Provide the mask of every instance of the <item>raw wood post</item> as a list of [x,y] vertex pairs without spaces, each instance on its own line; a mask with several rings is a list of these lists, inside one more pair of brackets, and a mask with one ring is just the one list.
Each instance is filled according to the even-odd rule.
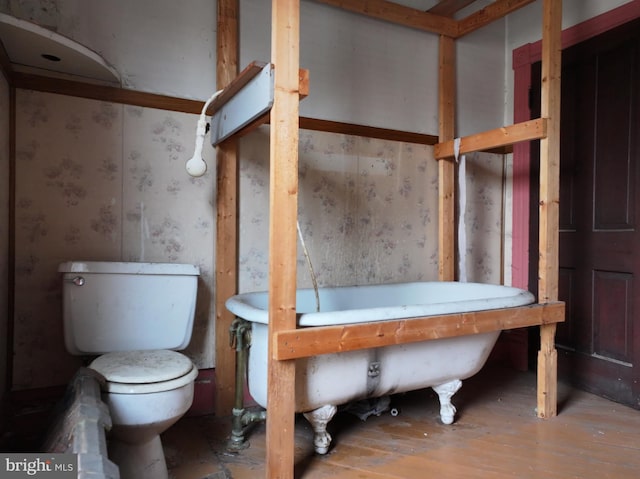
[[278,361],[273,358],[273,341],[278,331],[289,330],[296,328],[295,306],[296,286],[296,259],[297,237],[296,230],[298,190],[299,95],[299,48],[300,0],[272,0],[272,62],[275,67],[275,91],[270,124],[270,205],[269,228],[269,348],[268,371],[268,414],[266,430],[266,473],[268,478],[293,479],[294,467],[295,366],[295,360]]
[[[517,142],[527,141],[539,139],[546,137],[547,120],[543,118],[538,118],[511,125],[489,130],[483,132],[462,137],[459,150],[459,155],[480,151],[487,151],[508,145],[512,145]],[[454,156],[454,150],[455,140],[450,140],[435,145],[434,150],[434,155],[435,159],[450,158]]]
[[[454,194],[455,177],[454,164],[450,159],[439,160],[439,202],[438,247],[439,263],[438,272],[440,281],[453,281],[455,276],[454,259],[455,236],[454,231],[454,217],[455,213]],[[454,139],[455,100],[455,42],[453,38],[440,34],[439,47],[439,144]]]
[[[215,414],[219,416],[230,415],[233,409],[235,377],[235,352],[229,345],[228,332],[234,316],[223,306],[226,299],[237,293],[237,271],[238,255],[237,228],[238,158],[237,139],[233,138],[218,146],[216,157],[217,168],[216,223],[216,274],[215,295],[216,321],[215,343],[216,363]],[[238,17],[239,9],[238,0],[217,0],[217,51],[216,84],[218,89],[225,87],[235,78],[238,72]]]
[[[547,137],[541,140],[540,149],[540,172],[539,279],[538,301],[542,303],[558,300],[559,234],[559,183],[560,141],[560,88],[561,66],[561,30],[562,0],[543,0],[542,69],[541,116],[547,119]],[[554,417],[557,413],[557,352],[555,348],[555,324],[541,325],[541,346],[538,356],[538,372],[537,415],[543,418]]]

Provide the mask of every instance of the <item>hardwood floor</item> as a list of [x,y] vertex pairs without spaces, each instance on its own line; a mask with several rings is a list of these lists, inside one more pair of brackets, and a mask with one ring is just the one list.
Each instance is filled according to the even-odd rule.
[[[313,453],[311,428],[301,416],[296,422],[296,478],[400,478],[405,479],[438,476],[449,479],[490,478],[611,478],[619,479],[640,477],[640,412],[564,385],[559,385],[559,416],[549,420],[540,420],[535,416],[536,392],[535,373],[522,373],[489,365],[482,372],[466,381],[453,399],[458,411],[454,424],[447,426],[440,422],[437,395],[428,389],[392,397],[392,404],[401,411],[395,418],[388,413],[362,420],[345,412],[338,413],[328,427],[334,439],[328,455],[318,456]],[[257,425],[249,436],[251,447],[239,453],[228,453],[225,446],[230,427],[229,418],[203,417],[186,417],[162,436],[171,477],[175,479],[254,479],[264,477],[265,435],[264,424]]]

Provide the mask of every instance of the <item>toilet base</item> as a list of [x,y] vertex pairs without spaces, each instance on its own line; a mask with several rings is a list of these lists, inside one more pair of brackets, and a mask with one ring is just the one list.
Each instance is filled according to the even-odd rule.
[[168,473],[163,449],[160,437],[157,435],[147,442],[134,444],[122,442],[117,440],[110,440],[108,446],[108,454],[110,459],[118,466],[120,473],[120,479],[168,479]]

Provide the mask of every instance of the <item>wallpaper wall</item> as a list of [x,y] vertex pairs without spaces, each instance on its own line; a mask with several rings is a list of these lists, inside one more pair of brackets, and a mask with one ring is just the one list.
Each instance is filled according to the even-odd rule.
[[[14,388],[21,389],[66,383],[80,363],[63,349],[58,263],[72,259],[183,262],[199,265],[202,273],[194,335],[187,352],[200,368],[214,367],[214,320],[215,162],[212,148],[205,148],[209,171],[200,180],[188,177],[183,164],[192,155],[196,116],[152,109],[124,106],[58,95],[17,90],[16,287]],[[358,284],[437,279],[437,162],[433,160],[431,147],[302,130],[300,140],[299,222],[320,285]],[[240,291],[261,290],[268,288],[268,174],[269,130],[264,126],[241,141],[240,202]],[[478,155],[468,158],[468,194],[469,280],[500,282],[502,218],[502,156]],[[309,272],[300,246],[298,250],[298,286],[311,287]]]
[[[433,160],[431,147],[301,130],[299,152],[299,223],[319,285],[364,284],[437,278],[437,163]],[[240,214],[242,218],[240,236],[240,285],[241,291],[267,289],[268,260],[265,240],[268,236],[268,130],[263,129],[254,135],[254,141],[242,149]],[[312,287],[308,266],[299,245],[298,250],[298,284],[302,287]]]
[[[329,286],[424,280],[438,280],[438,164],[433,158],[432,148],[427,146],[303,130],[300,134],[299,157],[299,223],[318,284]],[[500,283],[501,278],[502,192],[503,156],[477,153],[467,158],[467,268],[469,281]],[[250,142],[243,143],[240,188],[240,291],[266,290],[268,286],[268,262],[265,238],[268,238],[268,161],[269,131],[265,127],[253,135]],[[309,269],[299,242],[298,247],[298,287],[312,287]]]
[[[15,389],[64,384],[80,363],[66,353],[63,343],[58,263],[71,260],[111,260],[189,263],[199,265],[201,272],[194,334],[188,353],[201,368],[213,365],[213,307],[214,187],[213,174],[195,180],[185,173],[184,162],[192,155],[196,116],[99,102],[57,95],[17,90],[16,179],[16,287],[14,385]],[[208,149],[206,155],[210,161],[213,151]]]

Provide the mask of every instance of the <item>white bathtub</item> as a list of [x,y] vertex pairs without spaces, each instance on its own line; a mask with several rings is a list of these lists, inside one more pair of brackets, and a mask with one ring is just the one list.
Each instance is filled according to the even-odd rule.
[[[296,360],[296,412],[303,412],[316,431],[315,446],[318,453],[326,453],[331,439],[326,430],[326,425],[340,405],[366,398],[374,398],[433,386],[440,398],[442,422],[452,424],[456,410],[449,400],[461,386],[461,381],[477,373],[484,365],[500,333],[496,331],[487,333],[316,356]],[[296,300],[299,327],[307,327],[379,321],[522,306],[533,303],[535,299],[531,293],[517,288],[478,283],[438,282],[414,282],[393,284],[324,288],[319,289],[320,310],[318,313],[314,289],[298,290]],[[252,323],[251,346],[249,351],[248,382],[250,393],[257,403],[267,408],[268,295],[265,291],[235,295],[227,300],[226,307],[233,314]]]

